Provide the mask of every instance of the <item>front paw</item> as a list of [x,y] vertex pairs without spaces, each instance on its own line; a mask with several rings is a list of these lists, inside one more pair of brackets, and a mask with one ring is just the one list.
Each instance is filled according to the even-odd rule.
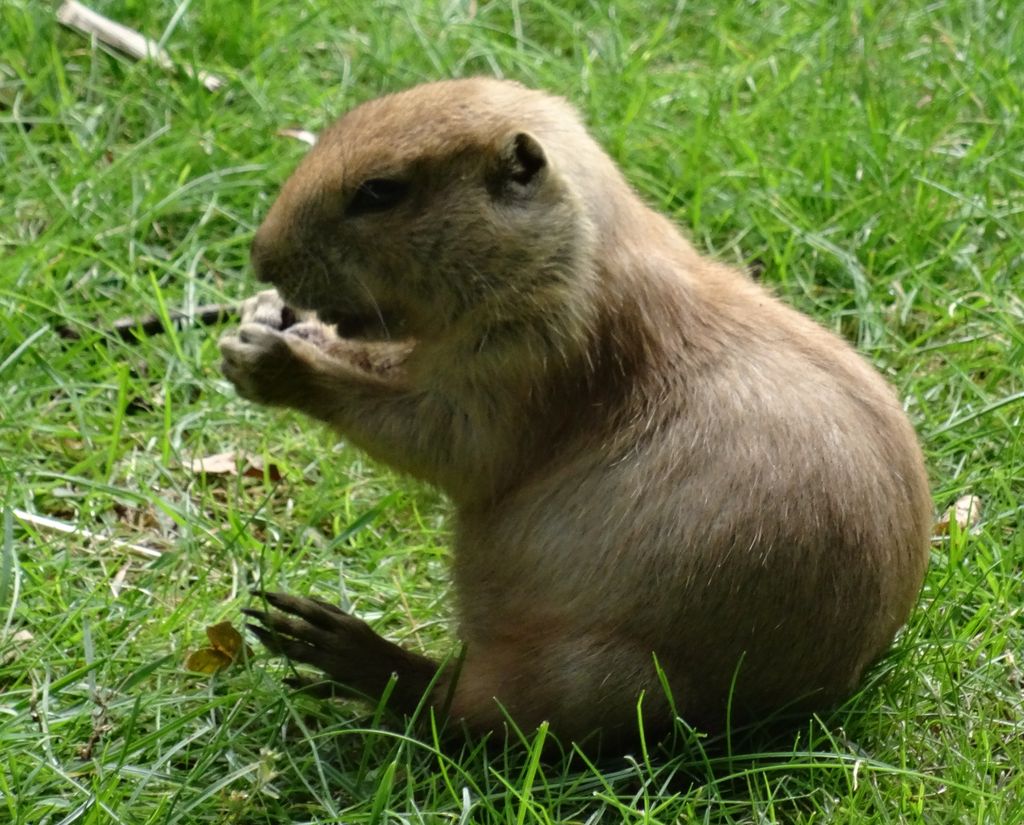
[[332,328],[322,323],[313,311],[297,310],[286,304],[278,292],[273,289],[260,292],[244,301],[241,306],[241,324],[258,324],[304,340],[323,349],[337,337]]
[[223,358],[221,369],[242,397],[264,404],[277,405],[289,405],[307,389],[310,367],[308,355],[302,350],[311,346],[301,339],[258,322],[248,322],[241,325],[236,331],[220,338],[219,347]]

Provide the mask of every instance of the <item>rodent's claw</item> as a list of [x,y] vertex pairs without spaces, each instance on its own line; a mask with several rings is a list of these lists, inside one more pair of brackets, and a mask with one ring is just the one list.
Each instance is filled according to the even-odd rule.
[[305,639],[312,641],[318,631],[356,637],[360,635],[370,638],[377,636],[367,623],[320,599],[298,597],[276,592],[265,592],[259,594],[269,605],[279,610],[281,614],[255,610],[247,608],[242,612],[258,620],[270,629],[298,636],[305,630]]
[[[296,619],[286,615],[249,608],[243,608],[241,612],[245,615],[259,622],[264,632],[269,632],[273,638],[273,645],[280,645],[289,640],[301,641],[314,647],[330,648],[331,644],[331,632],[314,626],[302,619]],[[259,634],[262,642],[264,638]]]
[[[327,673],[331,672],[331,662],[334,657],[325,651],[330,648],[319,647],[315,644],[291,637],[280,631],[249,623],[246,626],[271,653],[284,656],[292,661],[312,665]],[[273,623],[273,617],[268,617],[263,621]]]
[[254,591],[253,595],[263,599],[272,606],[286,613],[299,616],[321,626],[331,626],[332,622],[322,620],[322,613],[328,613],[332,619],[338,616],[352,618],[349,614],[329,602],[313,597],[298,598],[284,593],[268,591]]
[[372,657],[382,641],[368,624],[319,599],[296,597],[281,593],[254,593],[280,612],[273,612],[252,608],[243,608],[241,612],[258,623],[246,625],[271,653],[285,656],[292,661],[310,664],[343,682],[353,667],[365,666],[365,661]]

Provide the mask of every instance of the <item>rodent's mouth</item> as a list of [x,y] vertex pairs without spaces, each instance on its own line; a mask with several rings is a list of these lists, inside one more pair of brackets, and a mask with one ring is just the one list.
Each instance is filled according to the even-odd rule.
[[275,284],[277,290],[289,306],[299,309],[313,311],[321,322],[335,327],[340,337],[375,340],[393,338],[398,325],[390,313],[375,306],[364,306],[354,305],[346,302],[320,301],[313,291],[296,289],[292,284]]
[[317,310],[318,317],[325,323],[334,326],[340,337],[370,340],[394,339],[400,337],[401,325],[395,318],[384,312],[356,312],[333,309]]

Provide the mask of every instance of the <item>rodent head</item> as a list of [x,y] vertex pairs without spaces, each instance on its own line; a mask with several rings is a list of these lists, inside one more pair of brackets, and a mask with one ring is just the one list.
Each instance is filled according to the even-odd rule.
[[258,277],[275,285],[289,304],[316,312],[345,336],[435,339],[467,327],[484,328],[507,321],[523,321],[524,312],[555,313],[569,281],[585,268],[591,225],[563,167],[578,161],[565,155],[566,134],[590,141],[571,108],[556,98],[504,81],[472,79],[428,84],[358,106],[328,128],[285,185],[253,240],[252,259]]

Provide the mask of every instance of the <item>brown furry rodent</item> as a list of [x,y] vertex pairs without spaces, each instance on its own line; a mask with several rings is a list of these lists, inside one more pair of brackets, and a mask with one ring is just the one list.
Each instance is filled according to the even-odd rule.
[[657,657],[679,715],[698,725],[828,705],[851,692],[867,665],[888,647],[916,600],[927,562],[931,506],[922,458],[911,426],[889,386],[848,345],[728,266],[700,256],[670,222],[644,205],[563,100],[509,82],[471,78],[425,85],[360,105],[330,127],[287,182],[254,239],[252,257],[257,276],[278,288],[249,302],[241,328],[221,341],[225,373],[247,399],[299,409],[327,423],[377,459],[441,487],[455,504],[454,580],[464,658],[458,673],[384,640],[361,621],[321,602],[272,593],[266,600],[281,612],[248,611],[266,627],[257,632],[272,650],[316,666],[355,693],[377,698],[395,673],[394,707],[411,712],[436,677],[429,702],[479,732],[501,727],[507,715],[525,729],[546,720],[563,740],[598,731],[613,739],[636,733],[638,700],[652,730],[669,726],[672,712],[654,663]]

